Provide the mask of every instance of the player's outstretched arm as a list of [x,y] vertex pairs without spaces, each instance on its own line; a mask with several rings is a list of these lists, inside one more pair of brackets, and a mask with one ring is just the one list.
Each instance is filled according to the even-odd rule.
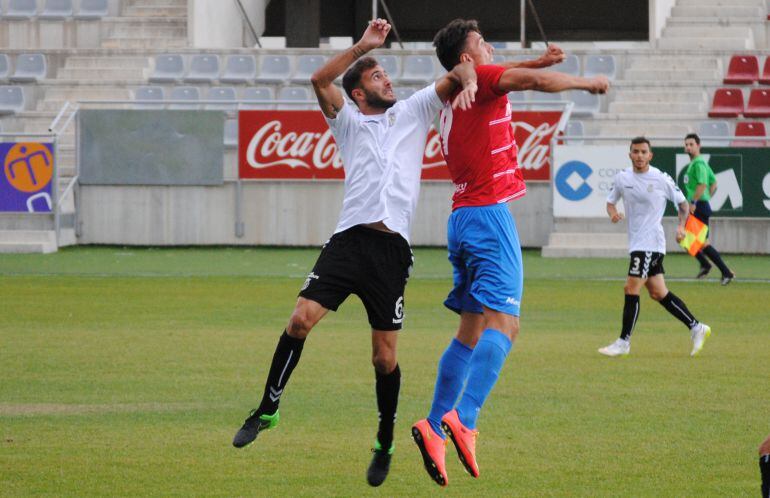
[[535,69],[548,67],[563,62],[567,56],[558,45],[551,43],[544,54],[537,59],[521,61],[513,61],[505,62],[499,65],[508,68],[522,68]]
[[623,219],[623,213],[618,212],[615,204],[608,202],[606,205],[606,210],[609,217],[612,223],[617,223]]
[[688,217],[690,213],[689,204],[686,200],[678,204],[678,216],[679,222],[677,228],[677,232],[676,239],[678,243],[685,238],[686,231],[685,228]]
[[350,48],[336,55],[314,73],[311,77],[312,84],[322,111],[329,118],[336,118],[337,114],[344,104],[343,95],[339,88],[334,85],[334,80],[345,72],[348,67],[358,59],[373,49],[383,44],[391,28],[390,24],[385,19],[377,19],[370,22],[360,40]]
[[457,65],[449,72],[444,75],[436,81],[436,92],[440,99],[444,102],[448,100],[457,87],[462,87],[462,91],[456,96],[452,104],[453,109],[459,107],[464,110],[469,109],[475,100],[475,96],[477,89],[477,76],[472,62],[464,62]]
[[501,75],[498,85],[499,90],[507,92],[511,91],[534,90],[551,93],[574,89],[585,90],[595,94],[605,94],[609,88],[609,80],[604,76],[598,76],[590,78],[579,77],[557,72],[548,72],[529,69],[508,69]]

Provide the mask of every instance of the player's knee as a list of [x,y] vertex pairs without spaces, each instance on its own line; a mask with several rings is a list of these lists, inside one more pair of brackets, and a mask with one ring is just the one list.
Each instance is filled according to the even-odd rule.
[[395,352],[389,351],[378,351],[373,354],[372,359],[373,366],[377,372],[383,375],[386,375],[392,372],[396,366],[396,357]]
[[629,283],[626,283],[624,287],[624,291],[625,295],[634,295],[638,292],[635,286]]
[[292,337],[300,339],[304,339],[308,335],[314,324],[307,313],[304,312],[300,309],[296,309],[291,315],[287,329],[287,333]]
[[663,292],[659,290],[655,289],[651,289],[650,291],[649,289],[649,294],[650,298],[656,301],[659,301],[663,299],[668,293],[668,291]]

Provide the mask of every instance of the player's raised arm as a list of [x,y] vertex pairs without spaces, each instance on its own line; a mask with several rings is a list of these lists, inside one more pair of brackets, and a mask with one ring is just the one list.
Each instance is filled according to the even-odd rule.
[[452,70],[444,75],[436,81],[436,91],[440,99],[445,102],[448,100],[457,87],[461,86],[463,90],[456,96],[452,104],[453,109],[459,107],[464,110],[469,109],[475,100],[475,96],[477,89],[477,77],[473,63],[469,61],[457,64]]
[[511,91],[534,90],[551,93],[574,89],[586,90],[594,94],[605,94],[609,88],[609,80],[603,75],[590,78],[579,77],[557,72],[548,72],[531,69],[515,69],[508,69],[502,74],[498,83],[498,88],[503,91]]
[[329,118],[336,118],[337,114],[344,104],[344,99],[341,90],[333,84],[334,80],[345,72],[352,63],[373,49],[383,44],[391,28],[390,24],[385,19],[377,19],[370,22],[360,40],[350,48],[336,55],[314,73],[311,77],[312,84],[322,111]]
[[548,67],[562,62],[565,60],[566,56],[562,49],[557,45],[552,43],[550,43],[545,53],[536,59],[521,61],[513,61],[505,62],[498,64],[509,69],[516,68],[521,68],[536,69]]

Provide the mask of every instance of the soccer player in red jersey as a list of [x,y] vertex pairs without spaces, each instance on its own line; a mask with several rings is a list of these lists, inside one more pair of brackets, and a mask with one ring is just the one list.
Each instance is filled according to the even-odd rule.
[[[520,245],[514,221],[506,202],[525,196],[526,188],[517,159],[517,148],[511,126],[511,107],[506,95],[510,91],[536,90],[546,92],[580,89],[603,94],[609,89],[607,77],[586,78],[507,65],[492,65],[494,48],[484,40],[476,21],[456,19],[440,30],[434,39],[437,55],[443,66],[449,70],[460,61],[474,62],[478,86],[474,106],[465,111],[444,106],[440,120],[440,132],[443,152],[454,184],[453,211],[448,221],[448,248],[454,274],[454,287],[443,304],[460,315],[459,329],[439,362],[433,403],[428,417],[413,425],[412,434],[421,452],[427,473],[440,485],[446,485],[444,433],[451,438],[466,470],[475,478],[480,474],[475,458],[476,424],[479,411],[495,383],[519,330],[519,316],[523,285],[523,272]],[[559,60],[564,57],[559,49],[545,54]]]

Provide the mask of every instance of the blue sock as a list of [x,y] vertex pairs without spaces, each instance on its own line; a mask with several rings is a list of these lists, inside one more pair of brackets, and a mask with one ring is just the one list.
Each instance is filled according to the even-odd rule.
[[440,419],[453,408],[462,390],[466,378],[469,362],[474,350],[454,338],[440,359],[434,392],[434,397],[428,420],[433,430],[443,438],[445,437],[440,427]]
[[478,415],[481,407],[497,381],[501,369],[512,346],[510,339],[500,331],[492,329],[486,329],[476,346],[470,360],[467,384],[462,397],[456,408],[461,422],[470,429],[475,429]]

